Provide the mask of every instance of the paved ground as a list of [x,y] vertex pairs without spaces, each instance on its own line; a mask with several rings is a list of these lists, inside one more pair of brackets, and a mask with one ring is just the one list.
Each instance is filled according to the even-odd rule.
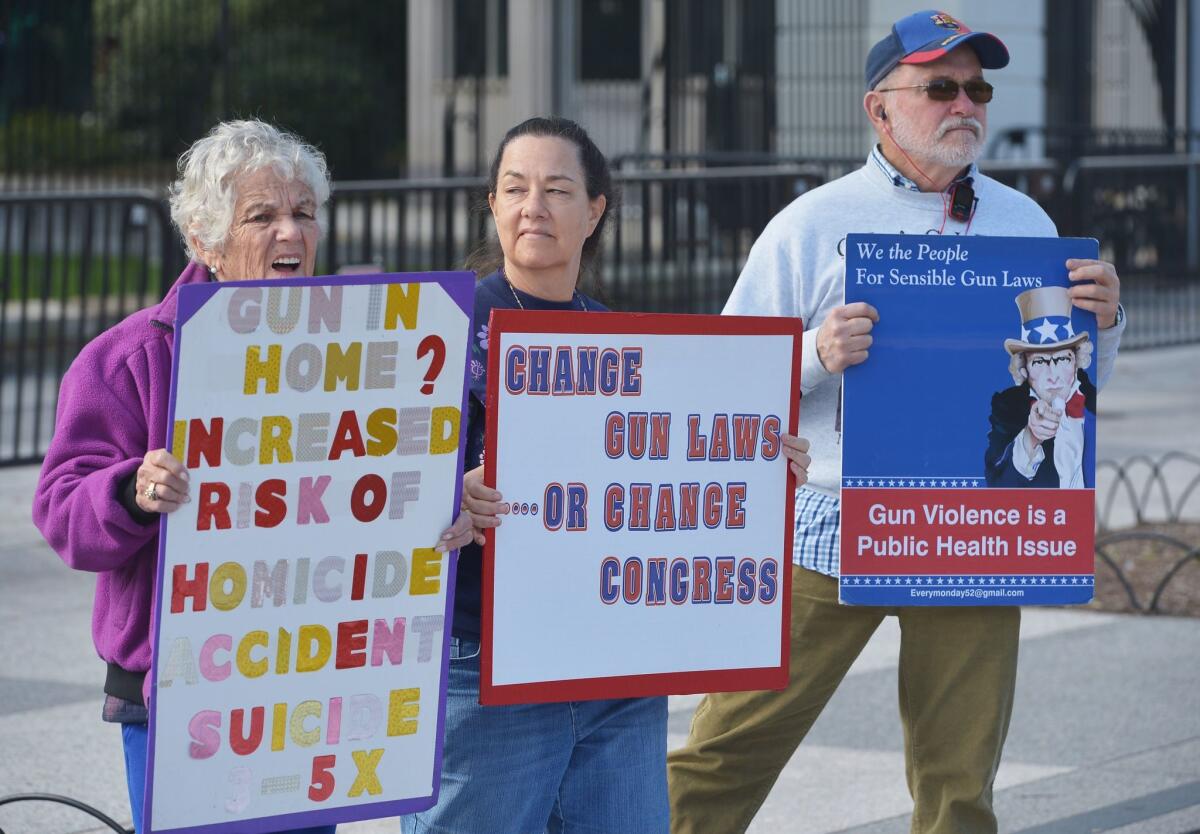
[[[1079,611],[1029,609],[1024,617],[1021,668],[1013,725],[997,784],[997,805],[1004,831],[1031,834],[1102,832],[1173,834],[1200,830],[1200,620],[1105,615]],[[93,579],[62,567],[27,520],[35,469],[0,469],[0,757],[0,795],[30,791],[66,792],[128,823],[118,728],[99,722],[98,684],[104,674],[87,638]],[[902,749],[895,704],[898,633],[890,621],[876,635],[788,768],[753,825],[752,832],[844,832],[884,834],[907,832],[910,805],[903,779]],[[1199,347],[1132,353],[1121,356],[1113,384],[1101,394],[1100,457],[1122,459],[1182,450],[1200,458],[1200,433],[1195,430],[1200,388],[1194,381],[1200,360]],[[0,828],[9,834],[57,834],[104,831],[77,812],[46,805],[0,806]],[[671,743],[684,738],[695,698],[675,698],[671,705]],[[399,829],[393,819],[342,826],[344,834],[393,834]],[[1186,467],[1180,464],[1168,478],[1177,490],[1186,484]]]
[[[1110,384],[1098,394],[1098,458],[1123,463],[1137,489],[1143,489],[1153,471],[1150,464],[1169,458],[1161,469],[1168,494],[1175,499],[1188,494],[1183,516],[1200,520],[1200,488],[1191,485],[1200,474],[1200,431],[1196,430],[1200,408],[1200,345],[1128,352],[1118,356],[1116,371]],[[1133,520],[1128,499],[1123,493],[1107,514],[1108,527],[1115,528],[1128,525]],[[1107,506],[1110,492],[1117,486],[1102,466],[1098,476],[1097,506],[1101,511]],[[1147,503],[1150,519],[1164,518],[1163,490],[1150,489]]]

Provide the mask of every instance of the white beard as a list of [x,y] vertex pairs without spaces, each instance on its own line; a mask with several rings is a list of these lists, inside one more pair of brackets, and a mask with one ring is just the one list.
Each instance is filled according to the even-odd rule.
[[[903,118],[897,120],[893,114],[890,124],[891,138],[905,152],[918,158],[928,160],[944,167],[964,167],[976,161],[983,149],[983,128],[981,123],[972,118],[950,117],[943,121],[934,136],[918,136]],[[965,124],[972,126],[976,132],[953,130]],[[955,131],[946,139],[951,130]]]

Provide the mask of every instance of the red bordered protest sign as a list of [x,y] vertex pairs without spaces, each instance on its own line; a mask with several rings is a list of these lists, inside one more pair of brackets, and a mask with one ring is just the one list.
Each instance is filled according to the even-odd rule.
[[481,702],[497,704],[777,688],[787,685],[794,483],[781,450],[781,434],[797,432],[802,325],[796,319],[494,310],[489,329],[486,477],[513,508],[488,538],[484,559]]

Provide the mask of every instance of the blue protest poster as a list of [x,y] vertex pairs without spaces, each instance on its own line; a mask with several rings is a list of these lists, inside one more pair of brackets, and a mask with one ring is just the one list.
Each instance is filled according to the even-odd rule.
[[1066,260],[1098,257],[1098,244],[1092,239],[984,237],[945,238],[904,235],[850,235],[847,240],[845,301],[871,303],[879,313],[868,360],[844,371],[840,599],[849,604],[902,605],[1061,604],[1089,602],[1093,594],[1096,316],[1070,305]]

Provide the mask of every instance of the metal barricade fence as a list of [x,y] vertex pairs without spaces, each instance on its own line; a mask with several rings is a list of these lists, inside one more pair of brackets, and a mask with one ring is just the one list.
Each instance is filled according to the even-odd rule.
[[163,201],[151,193],[129,192],[79,195],[7,195],[0,199],[0,464],[40,461],[51,435],[60,377],[84,344],[129,314],[161,297],[170,279],[183,265],[182,251]]
[[[91,339],[126,316],[159,299],[186,262],[182,246],[171,225],[165,201],[152,193],[131,192],[70,195],[0,195],[0,460],[0,466],[40,461],[52,435],[59,380],[80,349]],[[822,181],[817,173],[793,167],[760,167],[729,171],[634,173],[616,177],[625,192],[625,208],[613,218],[594,292],[615,308],[688,312],[718,312],[763,224],[798,193]],[[486,213],[485,184],[480,177],[421,181],[372,181],[337,183],[326,217],[327,233],[319,251],[319,272],[455,270],[492,225]]]
[[[619,173],[614,178],[621,191],[620,205],[610,218],[599,271],[586,288],[614,308],[639,311],[718,312],[756,237],[771,217],[800,193],[825,181],[821,170],[793,165]],[[443,270],[460,268],[465,256],[491,232],[483,178],[457,178],[432,180],[350,182],[337,184],[328,215],[328,233],[318,261],[324,271],[359,269]]]
[[719,313],[756,239],[769,219],[801,193],[825,181],[818,170],[799,166],[771,167],[763,166],[702,171],[662,171],[621,174],[623,205],[605,246],[597,295],[615,309],[646,312]]
[[469,251],[483,236],[486,208],[485,182],[483,177],[337,182],[327,212],[327,230],[319,252],[318,269],[328,274],[344,269],[370,268],[411,272],[458,269]]
[[[147,191],[74,195],[0,195],[0,466],[40,461],[51,436],[59,379],[82,345],[129,313],[158,299],[185,263],[183,249],[170,224],[165,201]],[[720,311],[757,236],[770,218],[799,194],[843,173],[849,162],[820,165],[661,168],[617,173],[624,203],[611,221],[599,271],[585,288],[615,309],[655,312],[708,313]],[[1115,260],[1122,279],[1122,298],[1131,319],[1124,346],[1143,347],[1200,341],[1200,266],[1196,264],[1199,156],[1173,155],[1168,157],[1084,158],[1064,172],[1051,160],[985,162],[983,171],[1031,195],[1055,218],[1061,234],[1099,237],[1103,256]],[[417,271],[456,269],[491,229],[481,177],[416,181],[369,181],[337,183],[326,219],[328,229],[317,259],[319,272],[396,270]]]
[[1200,342],[1200,154],[1153,154],[1140,156],[1083,156],[1064,169],[1052,160],[989,160],[980,164],[984,172],[1036,199],[1055,221],[1060,235],[1092,237],[1099,241],[1101,257],[1116,264],[1120,278],[1122,302],[1130,318],[1122,343],[1123,350]]
[[1062,187],[1072,221],[1071,232],[1098,238],[1103,257],[1119,265],[1122,299],[1130,318],[1122,346],[1132,348],[1200,342],[1200,154],[1154,154],[1134,156],[1092,156],[1079,158],[1063,172]]

